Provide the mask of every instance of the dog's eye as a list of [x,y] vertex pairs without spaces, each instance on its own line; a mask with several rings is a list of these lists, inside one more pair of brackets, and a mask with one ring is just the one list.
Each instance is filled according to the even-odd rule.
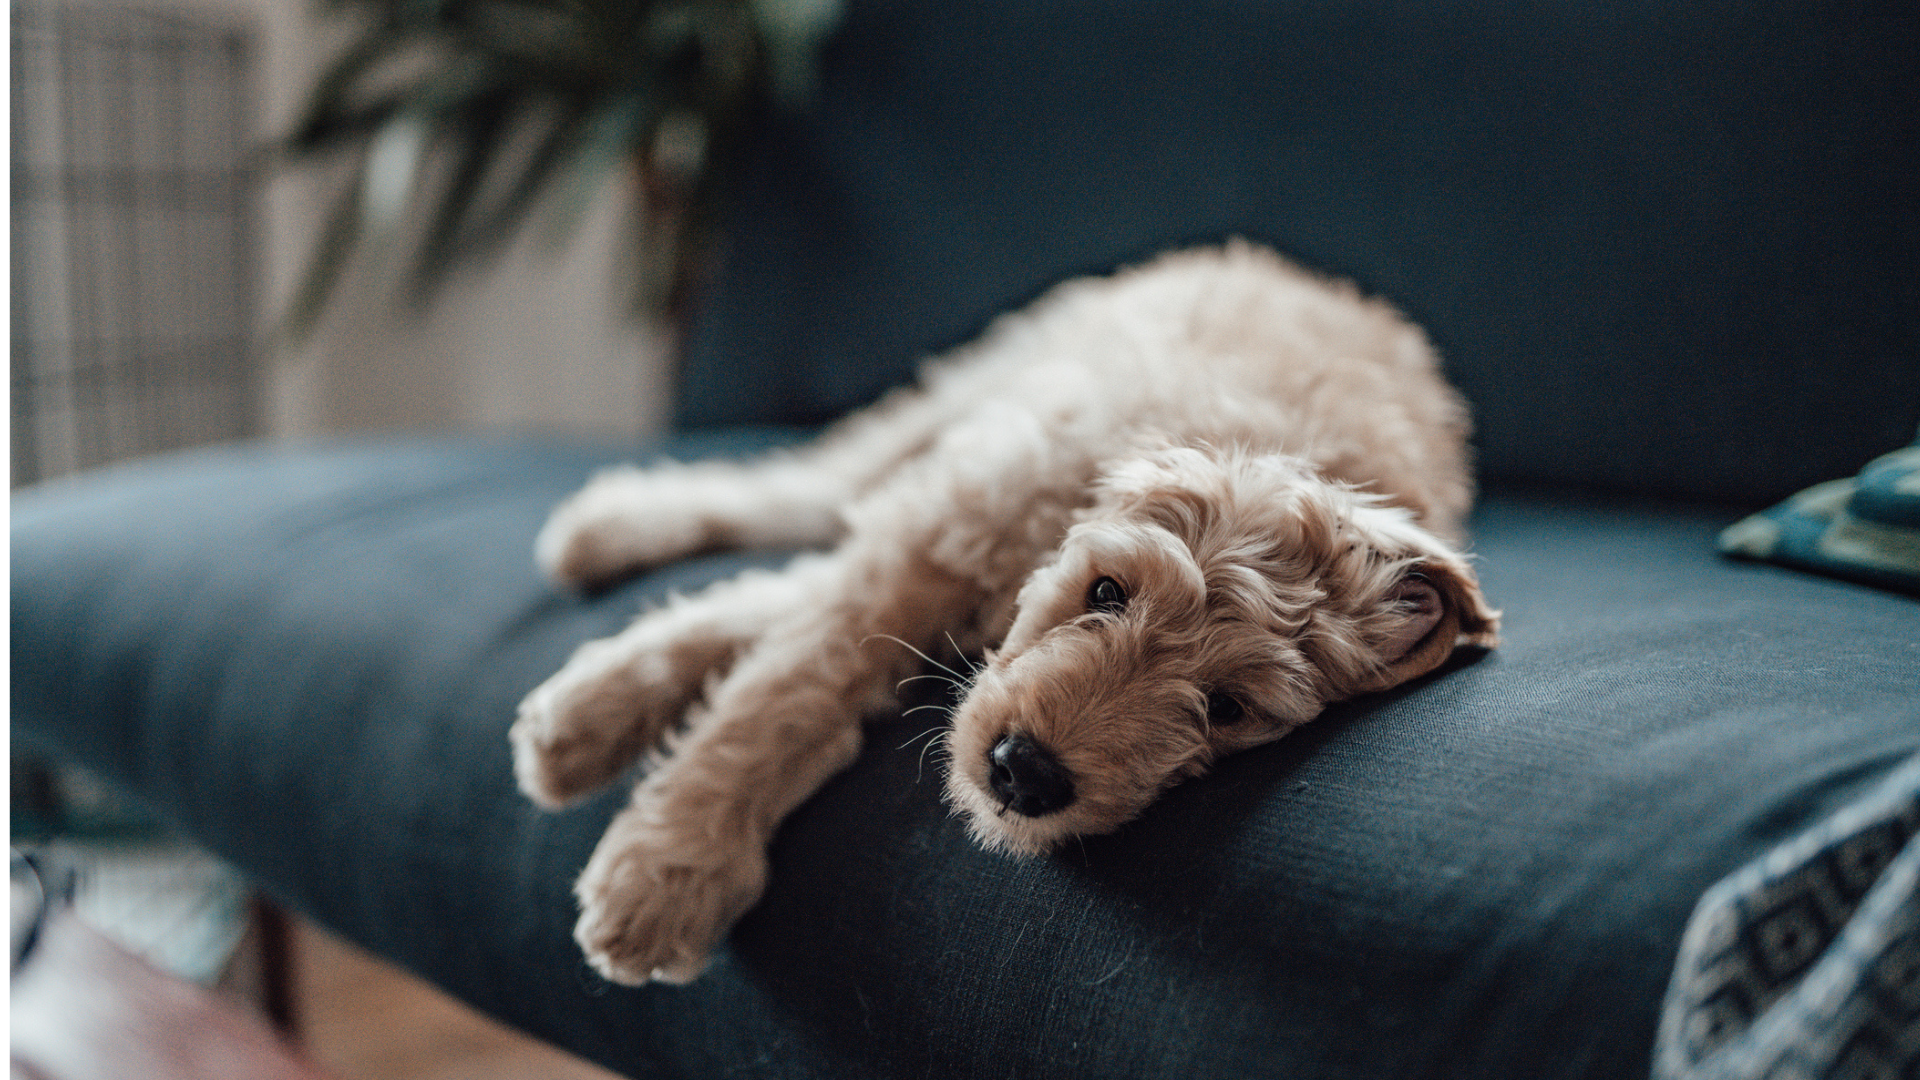
[[1238,699],[1229,694],[1219,691],[1214,691],[1207,696],[1207,718],[1209,723],[1222,726],[1236,724],[1245,718],[1246,714],[1244,707]]
[[1104,614],[1118,614],[1127,607],[1128,597],[1123,587],[1113,577],[1101,577],[1095,581],[1089,589],[1087,596],[1087,607],[1090,612]]

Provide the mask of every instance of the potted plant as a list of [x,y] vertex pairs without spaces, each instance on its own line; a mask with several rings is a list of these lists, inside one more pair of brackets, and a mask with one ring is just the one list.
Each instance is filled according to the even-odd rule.
[[325,10],[358,23],[355,34],[321,74],[280,152],[293,162],[344,156],[351,162],[286,318],[296,335],[312,328],[352,255],[373,239],[401,240],[403,287],[416,302],[429,297],[455,267],[493,255],[539,212],[577,213],[592,192],[619,170],[638,171],[641,271],[635,284],[636,304],[654,310],[670,306],[684,282],[686,255],[706,229],[715,178],[723,172],[728,134],[756,99],[802,103],[810,91],[813,53],[838,20],[839,0],[331,0]]

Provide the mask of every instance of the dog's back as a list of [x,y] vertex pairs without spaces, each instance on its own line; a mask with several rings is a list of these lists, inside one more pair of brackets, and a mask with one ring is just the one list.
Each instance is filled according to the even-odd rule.
[[999,319],[980,340],[929,365],[924,381],[930,396],[947,401],[951,416],[982,409],[1026,413],[1056,444],[1083,448],[1089,466],[1150,441],[1202,442],[1292,453],[1316,463],[1329,477],[1366,487],[1415,512],[1430,529],[1455,538],[1472,500],[1465,404],[1440,375],[1438,359],[1422,331],[1381,300],[1365,297],[1351,284],[1306,272],[1262,246],[1238,241],[1171,254],[1106,278],[1081,278],[1059,286],[1029,307]]

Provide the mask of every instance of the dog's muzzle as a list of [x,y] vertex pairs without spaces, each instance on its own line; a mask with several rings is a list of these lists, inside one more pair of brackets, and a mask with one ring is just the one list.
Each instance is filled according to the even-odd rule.
[[1038,817],[1064,809],[1074,801],[1074,788],[1071,775],[1051,752],[1021,734],[1011,734],[1001,738],[988,753],[988,785],[1003,807],[1027,817]]

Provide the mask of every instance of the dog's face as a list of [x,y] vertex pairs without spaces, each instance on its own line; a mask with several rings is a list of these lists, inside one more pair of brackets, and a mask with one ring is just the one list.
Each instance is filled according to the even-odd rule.
[[954,716],[947,794],[984,847],[1020,853],[1042,852],[1070,836],[1109,831],[1140,812],[1171,784],[1202,772],[1221,755],[1274,740],[1316,716],[1331,702],[1396,685],[1434,669],[1462,642],[1493,645],[1498,625],[1464,559],[1402,511],[1319,477],[1299,459],[1180,447],[1150,452],[1110,468],[1099,482],[1094,505],[1072,529],[1054,561],[1035,571],[1019,593],[1014,621],[1001,647],[989,653]]

